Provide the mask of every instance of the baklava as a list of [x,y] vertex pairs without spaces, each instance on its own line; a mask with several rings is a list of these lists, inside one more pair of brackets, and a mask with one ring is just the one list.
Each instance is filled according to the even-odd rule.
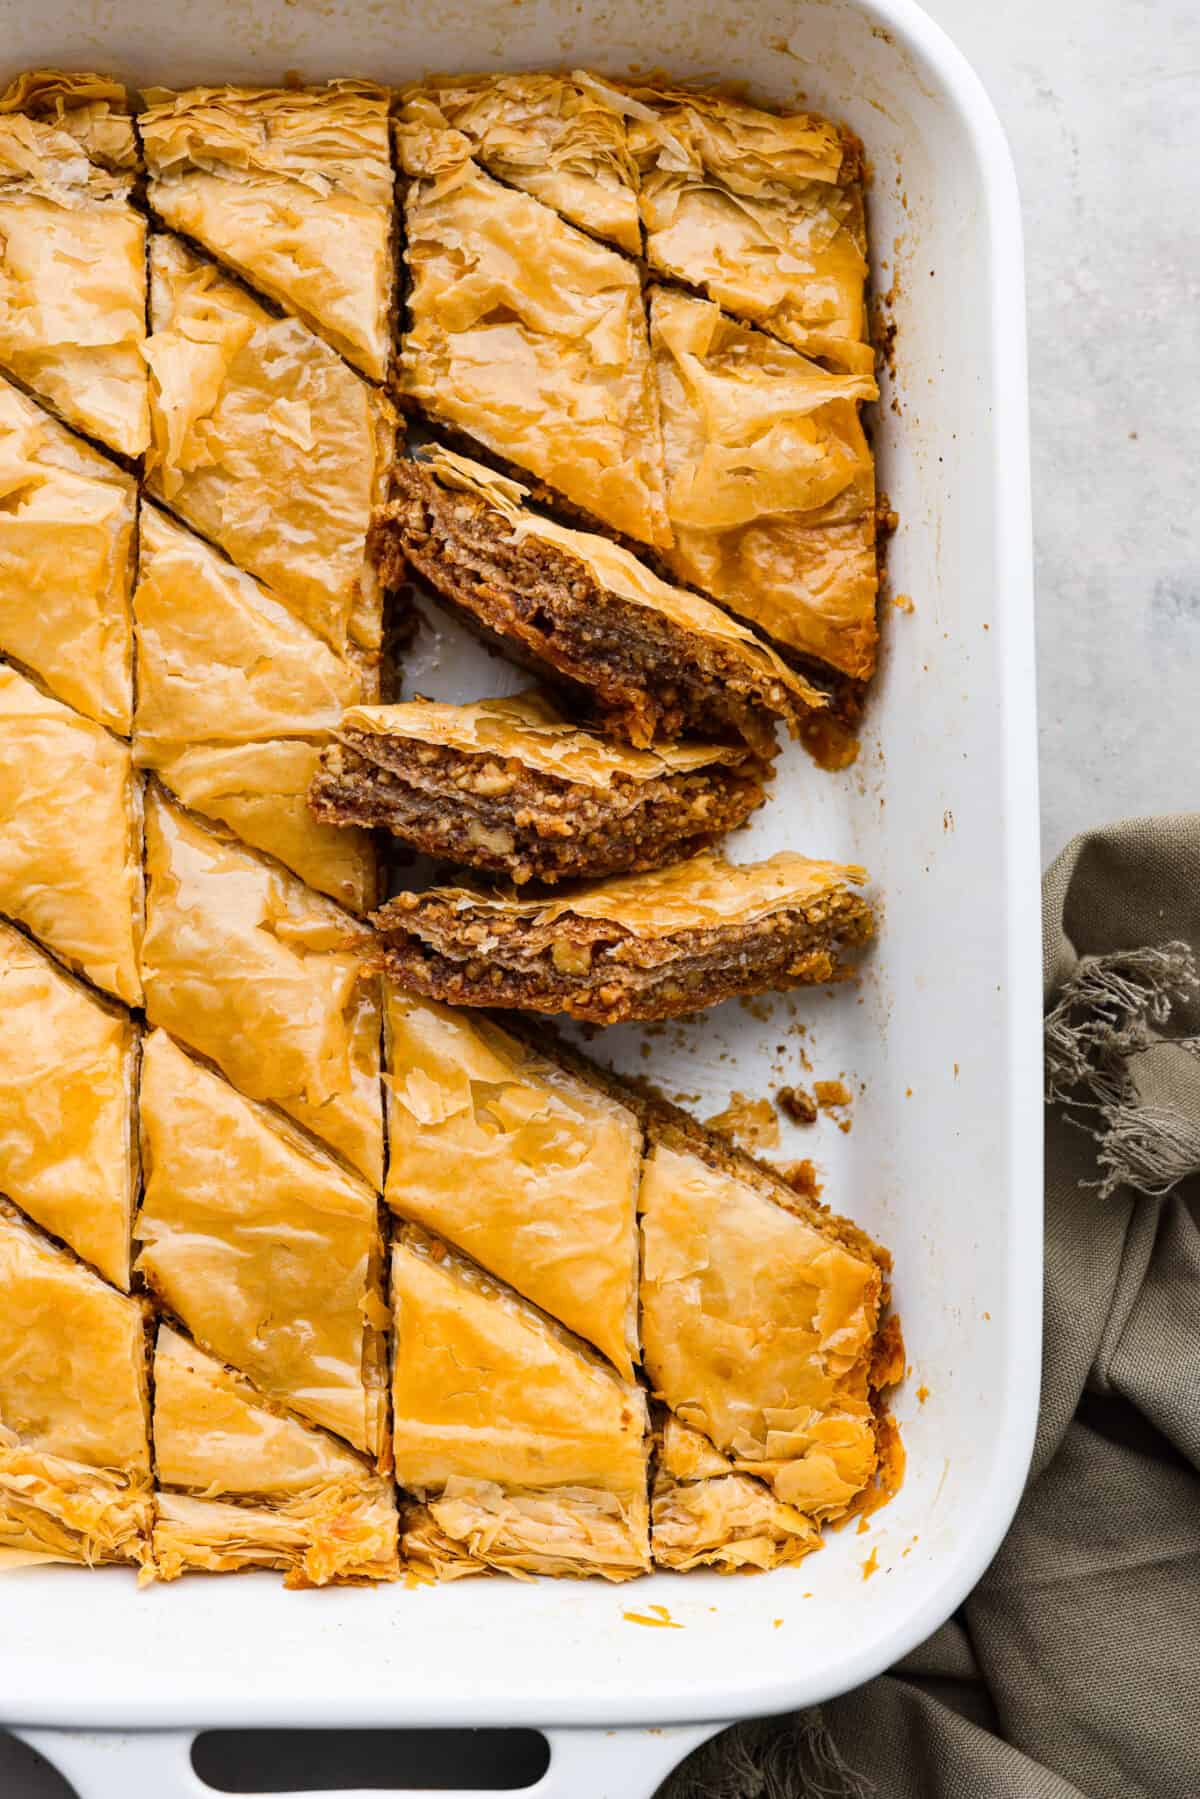
[[0,1569],[36,1562],[146,1562],[150,1551],[151,1495],[146,1316],[142,1301],[119,1292],[31,1227],[0,1198],[0,1533]]
[[561,898],[520,900],[455,886],[398,894],[373,916],[382,941],[380,960],[389,976],[414,991],[456,1005],[528,1009],[605,1024],[687,1015],[735,996],[842,978],[849,951],[871,937],[874,917],[867,901],[851,889],[866,880],[865,871],[782,851],[763,863],[735,866],[708,852],[656,872],[596,883]]
[[604,740],[571,724],[541,696],[533,692],[459,707],[424,701],[347,710],[333,743],[323,750],[309,800],[319,823],[380,828],[424,853],[523,883],[547,883],[653,869],[706,847],[746,819],[765,797],[766,765],[746,748],[682,743],[643,750]]
[[0,1190],[114,1285],[127,1290],[130,1282],[131,1229],[137,1178],[135,1104],[137,1034],[128,1011],[95,995],[9,924],[0,924]]
[[146,805],[147,924],[142,958],[147,1018],[214,1063],[247,1096],[277,1105],[327,1144],[378,1189],[383,1163],[377,982],[361,979],[361,961],[370,939],[365,926],[278,866],[192,819],[151,786]]
[[145,220],[131,201],[137,164],[136,142],[123,86],[104,77],[47,70],[21,76],[0,95],[0,363],[74,427],[129,458],[140,456],[150,442],[147,370],[143,355],[146,337]]
[[363,83],[336,81],[323,88],[248,89],[206,86],[178,92],[153,89],[138,123],[149,178],[147,198],[166,226],[198,243],[289,312],[293,312],[368,376],[382,381],[390,360],[393,290],[393,189],[386,91]]
[[145,348],[151,371],[152,444],[146,463],[150,491],[279,595],[339,653],[349,638],[372,650],[381,642],[380,600],[364,550],[371,509],[382,499],[394,448],[397,423],[389,401],[298,320],[275,317],[243,289],[169,233],[154,233],[150,248],[152,333]]
[[649,1570],[645,1394],[552,1320],[438,1240],[406,1225],[393,1243],[391,1277],[394,1328],[392,1396],[396,1479],[420,1504],[406,1517],[401,1550],[409,1566],[439,1577],[494,1567],[515,1574],[598,1575],[619,1581]]
[[203,1347],[251,1377],[266,1393],[375,1458],[383,1455],[386,1429],[381,1242],[376,1195],[288,1121],[245,1097],[160,1030],[150,1033],[144,1048],[140,1100],[144,1196],[138,1216],[138,1274]]
[[163,1324],[158,1331],[154,1360],[153,1424],[157,1483],[153,1537],[153,1572],[166,1581],[190,1569],[225,1573],[258,1566],[283,1570],[290,1588],[393,1579],[398,1575],[396,1498],[392,1481],[377,1474],[350,1449],[268,1401],[248,1380],[207,1354],[172,1327]]
[[819,1528],[805,1513],[779,1499],[763,1480],[741,1471],[704,1436],[667,1411],[656,1434],[651,1504],[651,1540],[654,1565],[680,1572],[711,1566],[720,1572],[759,1571],[794,1564],[823,1545]]
[[19,923],[71,968],[128,1004],[140,1003],[142,993],[137,961],[142,905],[140,838],[141,787],[127,743],[45,693],[11,667],[0,665],[0,912]]
[[0,650],[31,671],[58,699],[123,736],[130,734],[132,701],[132,635],[130,597],[133,578],[137,480],[61,425],[8,381],[0,379],[0,470],[5,501],[0,516]]
[[651,337],[659,395],[674,546],[665,555],[676,575],[744,615],[790,652],[862,682],[874,671],[877,639],[874,466],[859,416],[859,404],[878,394],[870,374],[834,374],[783,344],[729,319],[711,302],[659,287],[650,296]]
[[766,758],[774,754],[777,719],[797,733],[802,718],[827,706],[826,700],[745,627],[699,596],[669,585],[623,548],[600,536],[565,527],[528,509],[522,486],[454,453],[438,450],[423,460],[401,460],[393,471],[391,499],[376,521],[373,544],[385,585],[397,586],[409,566],[491,638],[564,683],[573,701],[591,715],[599,729],[641,748],[685,735],[745,744]]
[[[669,545],[657,408],[639,271],[626,257],[581,232],[532,195],[502,185],[470,160],[440,177],[425,177],[410,159],[411,181],[405,206],[410,321],[398,364],[402,395],[621,534],[649,545]],[[400,134],[400,157],[409,157],[408,140]]]

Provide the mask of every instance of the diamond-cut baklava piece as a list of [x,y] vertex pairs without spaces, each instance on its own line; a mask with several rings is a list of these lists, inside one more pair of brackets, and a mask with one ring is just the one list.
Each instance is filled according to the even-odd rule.
[[0,923],[0,1191],[117,1286],[128,1289],[136,1152],[133,1114],[137,1033],[127,1012],[94,996],[10,925]]
[[630,1379],[637,1356],[637,1197],[643,1133],[635,1114],[616,1099],[481,1017],[464,1016],[389,986],[387,995],[389,1172],[385,1195],[392,1210],[448,1240],[605,1354]]
[[382,937],[382,965],[402,986],[451,1004],[521,1008],[608,1024],[686,1015],[736,996],[841,978],[847,951],[871,936],[873,921],[870,905],[851,889],[865,880],[864,871],[781,851],[763,863],[735,866],[708,852],[656,872],[598,882],[562,898],[518,900],[461,887],[440,887],[397,895],[373,916]]
[[297,319],[274,317],[244,290],[169,234],[154,234],[151,243],[151,335],[145,350],[150,363],[153,442],[147,463],[149,486],[178,514],[276,592],[339,652],[348,638],[374,649],[381,639],[379,598],[364,550],[371,509],[382,499],[395,442],[395,416],[388,401]]
[[310,799],[316,818],[327,824],[382,828],[425,853],[523,882],[586,878],[655,868],[707,846],[743,821],[764,798],[765,764],[746,749],[684,743],[642,750],[605,741],[569,723],[546,701],[533,692],[464,706],[417,701],[391,706],[353,708],[344,715],[336,741],[323,751]]
[[149,444],[148,386],[145,362],[145,220],[131,203],[137,149],[122,87],[99,76],[42,71],[18,78],[0,96],[0,363],[78,429],[133,458]]
[[376,1188],[382,1183],[382,1124],[379,1079],[379,1007],[377,983],[361,980],[361,960],[371,938],[366,927],[278,866],[199,824],[151,788],[146,809],[147,924],[143,955],[147,1016],[222,1069],[234,1085],[253,1098],[278,1105],[337,1151]]
[[877,642],[874,468],[860,421],[859,402],[877,395],[872,377],[832,373],[762,333],[734,323],[709,302],[660,287],[651,297],[652,342],[660,395],[670,511],[676,541],[667,558],[678,575],[751,620],[787,649],[861,681],[873,673]]
[[0,1567],[45,1560],[70,1562],[145,1561],[149,1554],[151,1463],[148,1429],[146,1318],[141,1302],[119,1292],[27,1225],[4,1200],[0,1200],[0,1555]]
[[272,1567],[286,1572],[285,1586],[303,1587],[397,1577],[397,1507],[393,1485],[342,1444],[270,1403],[242,1376],[226,1367],[166,1324],[159,1329],[154,1360],[154,1435],[157,1482],[153,1544],[153,1569],[160,1579],[172,1579],[190,1569],[225,1573],[251,1567]]
[[820,1530],[810,1517],[779,1499],[762,1480],[742,1472],[699,1433],[667,1413],[656,1436],[651,1506],[652,1555],[656,1565],[682,1572],[709,1565],[723,1572],[766,1569],[793,1564],[822,1545]]
[[437,179],[472,156],[505,184],[530,193],[585,230],[639,257],[642,245],[636,188],[638,172],[627,147],[625,121],[610,101],[623,99],[584,77],[539,72],[440,76],[402,90],[397,132],[401,161],[409,173]]
[[649,1568],[645,1398],[641,1392],[551,1320],[438,1241],[409,1226],[393,1245],[391,1293],[395,1319],[393,1403],[396,1480],[423,1503],[407,1518],[401,1551],[410,1565],[443,1577],[488,1566],[511,1572],[627,1578]]
[[45,694],[14,669],[0,665],[0,912],[22,924],[57,956],[101,988],[134,1005],[142,996],[135,955],[141,920],[140,783],[133,769],[130,749],[99,726]]
[[872,1379],[887,1293],[888,1258],[855,1226],[802,1199],[778,1177],[681,1119],[650,1115],[651,1148],[644,1163],[640,1203],[642,1242],[641,1309],[644,1365],[652,1390],[683,1424],[704,1435],[740,1472],[764,1479],[782,1503],[819,1522],[842,1514],[875,1475],[878,1458]]
[[669,544],[657,406],[638,269],[628,259],[576,229],[531,195],[503,186],[470,161],[442,177],[411,182],[406,203],[411,329],[404,335],[399,386],[408,398],[622,534],[648,544]]
[[391,499],[377,520],[373,544],[385,583],[396,586],[410,566],[486,634],[563,682],[603,730],[640,747],[684,734],[746,744],[768,758],[774,751],[777,719],[796,732],[803,717],[828,703],[746,628],[710,602],[663,581],[628,551],[601,536],[566,528],[527,509],[525,488],[446,450],[425,459],[399,461],[394,469]]
[[265,1392],[374,1457],[383,1453],[386,1427],[386,1379],[383,1368],[382,1250],[376,1194],[289,1122],[243,1096],[218,1075],[186,1054],[161,1030],[146,1040],[140,1094],[144,1198],[138,1218],[138,1273],[201,1345],[252,1378]]
[[153,89],[138,123],[149,176],[148,199],[155,212],[172,229],[197,242],[286,309],[296,313],[366,374],[380,381],[386,376],[391,348],[393,191],[386,92],[343,80],[321,88],[250,89],[205,86],[176,93]]
[[703,291],[731,312],[763,327],[804,353],[850,371],[870,376],[874,360],[863,299],[867,267],[860,145],[848,132],[811,115],[778,116],[725,96],[637,88],[630,109],[628,148],[640,171],[640,206],[650,265]]
[[0,650],[29,668],[59,699],[123,735],[129,734],[132,702],[132,636],[130,610],[137,489],[135,478],[67,430],[9,382],[0,382]]
[[278,859],[310,885],[358,911],[374,902],[375,856],[369,838],[359,830],[339,830],[314,818],[307,803],[308,789],[318,769],[319,749],[345,707],[370,694],[373,674],[351,657],[338,656],[310,632],[277,597],[150,503],[142,507],[138,585],[134,598],[138,652],[134,755],[189,807],[228,826],[248,844]]

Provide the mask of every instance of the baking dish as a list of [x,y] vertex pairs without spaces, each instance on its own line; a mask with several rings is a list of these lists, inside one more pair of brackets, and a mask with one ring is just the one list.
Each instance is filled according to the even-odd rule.
[[[668,1736],[610,1735],[613,1726],[689,1726],[821,1700],[869,1678],[937,1627],[986,1567],[1012,1515],[1028,1463],[1038,1392],[1041,1182],[1037,801],[1024,311],[1019,210],[1008,149],[980,84],[944,36],[909,0],[713,0],[702,10],[675,0],[388,0],[210,0],[206,7],[164,8],[145,0],[47,0],[10,20],[1,75],[48,63],[110,69],[134,84],[360,73],[395,82],[434,69],[576,65],[742,82],[769,100],[806,103],[848,121],[868,144],[876,292],[890,291],[897,365],[876,415],[881,482],[902,519],[890,556],[890,590],[913,608],[885,606],[883,663],[856,766],[828,776],[790,749],[768,805],[734,847],[740,859],[786,846],[869,866],[883,903],[882,938],[857,987],[726,1008],[650,1038],[653,1076],[708,1117],[736,1090],[751,1097],[803,1076],[802,1053],[818,1077],[843,1075],[856,1094],[850,1131],[785,1129],[779,1157],[816,1156],[829,1199],[893,1249],[911,1372],[896,1404],[909,1456],[904,1489],[864,1535],[846,1530],[798,1568],[758,1578],[654,1576],[633,1585],[475,1580],[446,1587],[287,1593],[268,1575],[137,1590],[127,1571],[26,1570],[0,1582],[0,1709],[15,1726],[78,1726],[57,1748],[84,1793],[200,1791],[180,1750],[183,1726],[498,1724],[593,1727],[598,1734],[561,1740],[540,1793],[645,1793],[703,1728]],[[512,689],[515,677],[442,624],[419,639],[408,689],[456,699]],[[621,1029],[590,1046],[619,1066],[643,1068],[636,1032]],[[663,1629],[629,1619],[659,1605],[670,1615]],[[90,1735],[155,1727],[169,1738]],[[56,1738],[29,1732],[53,1756]]]

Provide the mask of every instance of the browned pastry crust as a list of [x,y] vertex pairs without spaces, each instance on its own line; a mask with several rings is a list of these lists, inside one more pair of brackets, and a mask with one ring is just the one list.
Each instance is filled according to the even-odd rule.
[[[871,906],[844,883],[862,872],[806,863],[803,858],[775,858],[753,870],[735,870],[706,855],[627,881],[600,883],[560,902],[507,901],[456,887],[397,895],[372,917],[383,938],[382,967],[408,989],[452,1005],[489,1006],[563,1014],[599,1024],[681,1017],[736,996],[837,979],[843,972],[843,953],[873,934]],[[754,876],[787,862],[815,872],[811,884],[802,876],[790,898],[721,913],[705,904],[707,894],[724,886],[729,876]],[[700,901],[689,924],[687,893],[694,886]]]
[[826,700],[789,672],[756,641],[694,631],[662,609],[633,603],[604,584],[584,559],[536,530],[520,531],[480,494],[441,483],[422,462],[400,461],[393,472],[392,497],[376,516],[371,545],[385,585],[393,588],[405,579],[408,565],[503,646],[557,676],[594,713],[598,727],[637,746],[686,734],[712,741],[740,739],[762,754],[773,753],[775,719],[783,719],[794,734],[807,710],[820,710]]

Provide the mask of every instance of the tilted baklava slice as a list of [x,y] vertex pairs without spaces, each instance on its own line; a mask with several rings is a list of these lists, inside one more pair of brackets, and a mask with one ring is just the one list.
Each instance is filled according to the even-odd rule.
[[681,1117],[650,1113],[647,1123],[651,1146],[643,1167],[640,1206],[642,1242],[641,1311],[645,1371],[655,1397],[732,1462],[733,1471],[763,1479],[780,1501],[818,1523],[842,1515],[873,1478],[879,1459],[873,1380],[888,1294],[889,1257],[856,1226],[801,1198],[781,1179]]
[[574,224],[638,257],[642,249],[637,194],[638,171],[628,150],[624,117],[609,101],[620,98],[586,76],[523,72],[438,76],[403,89],[396,129],[401,161],[409,174],[440,178],[472,156],[501,181],[535,196]]
[[392,1391],[396,1480],[422,1503],[407,1516],[400,1548],[408,1565],[442,1577],[489,1566],[515,1574],[590,1575],[624,1580],[649,1568],[645,1395],[558,1325],[436,1239],[408,1225],[393,1243],[391,1288],[394,1324]]
[[372,695],[375,673],[351,654],[339,656],[318,638],[271,592],[153,504],[141,508],[138,584],[134,597],[137,639],[137,705],[134,736],[135,758],[192,809],[220,821],[248,844],[277,858],[309,884],[358,912],[374,902],[376,878],[374,849],[365,832],[335,829],[312,816],[306,796],[319,767],[320,748],[346,707]]
[[706,1438],[670,1413],[663,1413],[656,1433],[651,1505],[651,1550],[656,1565],[684,1573],[698,1567],[713,1567],[722,1572],[757,1571],[793,1564],[823,1545],[819,1528],[808,1515],[779,1499],[761,1479],[741,1471]]
[[393,189],[386,91],[343,80],[324,87],[269,89],[203,87],[177,92],[153,89],[138,123],[149,176],[148,199],[156,214],[172,229],[197,242],[286,309],[298,315],[368,376],[382,381],[390,359],[394,276],[392,259]]
[[152,333],[145,348],[150,367],[153,441],[146,465],[150,490],[180,516],[278,594],[339,653],[349,638],[373,650],[381,641],[380,600],[364,550],[371,509],[383,498],[397,431],[390,402],[298,320],[274,317],[244,290],[170,234],[155,233],[150,244]]
[[325,825],[378,826],[425,853],[523,882],[547,883],[655,868],[707,846],[740,823],[764,800],[765,764],[744,747],[681,744],[641,750],[603,740],[570,724],[542,697],[533,692],[460,707],[419,700],[391,706],[353,708],[344,715],[334,742],[322,751],[310,798],[316,819]]
[[152,1564],[158,1579],[170,1580],[191,1569],[222,1573],[258,1566],[283,1570],[289,1587],[394,1579],[398,1575],[396,1498],[392,1480],[378,1474],[350,1449],[268,1401],[250,1382],[165,1324],[158,1331],[154,1360],[154,1435],[157,1482]]
[[13,668],[0,665],[0,911],[25,927],[57,956],[99,987],[131,1005],[141,1001],[136,951],[141,930],[142,882],[140,847],[141,784],[133,766],[129,745],[42,691]]
[[141,1301],[122,1294],[30,1227],[4,1199],[0,1203],[0,1568],[28,1562],[146,1562],[151,1526],[151,1460],[149,1440],[146,1315]]
[[870,677],[875,667],[877,574],[874,465],[859,417],[859,402],[877,397],[871,375],[836,375],[762,333],[734,323],[709,302],[661,287],[651,295],[651,332],[660,399],[674,545],[666,557],[678,575],[752,621],[786,649],[858,681]]
[[613,529],[646,544],[669,544],[658,415],[639,272],[627,258],[576,229],[536,198],[500,184],[469,160],[445,176],[412,180],[406,200],[406,259],[411,275],[409,321],[399,363],[399,386],[405,396]]
[[774,752],[776,720],[783,720],[794,734],[808,712],[825,708],[826,700],[745,627],[699,596],[667,584],[625,549],[598,535],[566,528],[527,509],[523,487],[451,452],[436,451],[426,459],[399,461],[394,469],[390,501],[376,520],[373,544],[386,585],[399,585],[409,566],[466,615],[468,620],[511,652],[561,680],[602,730],[642,748],[683,735],[745,744],[766,758]]
[[146,807],[147,925],[142,957],[147,1018],[214,1063],[246,1095],[278,1106],[335,1149],[377,1189],[382,1183],[383,1156],[380,1087],[378,982],[361,980],[361,959],[371,940],[368,928],[278,866],[192,819],[151,786]]
[[377,1459],[385,1453],[386,1381],[383,1365],[382,1247],[376,1194],[288,1121],[252,1101],[186,1053],[161,1029],[146,1039],[140,1093],[144,1196],[136,1227],[142,1246],[136,1266],[146,1283],[203,1347],[246,1374],[273,1397]]
[[809,114],[776,115],[731,97],[638,87],[630,91],[628,149],[640,172],[639,198],[649,264],[703,291],[729,311],[755,323],[811,357],[827,360],[832,366],[869,377],[874,361],[864,301],[867,266],[860,144],[848,131]]
[[126,1009],[99,999],[10,925],[0,923],[0,1191],[119,1288],[129,1289],[132,1216],[136,1184],[136,1131],[133,1118],[138,1034]]
[[147,372],[143,356],[146,334],[145,220],[131,202],[137,154],[123,86],[104,77],[47,70],[21,76],[0,95],[0,363],[76,428],[131,458],[142,454],[150,440]]
[[0,379],[0,651],[27,667],[57,698],[124,736],[130,732],[132,697],[132,635],[130,596],[133,578],[137,480],[61,425],[8,381]]
[[373,918],[382,938],[382,965],[402,986],[451,1004],[522,1008],[606,1024],[682,1016],[737,996],[840,978],[848,951],[871,936],[874,920],[869,903],[851,889],[867,879],[863,870],[781,852],[762,863],[736,866],[708,853],[655,872],[600,882],[561,898],[519,900],[459,887],[438,887],[394,896]]
[[613,1095],[484,1019],[455,1012],[388,985],[387,995],[389,1171],[385,1195],[391,1210],[446,1239],[603,1353],[629,1379],[637,1358],[637,1198],[643,1134],[636,1115]]

